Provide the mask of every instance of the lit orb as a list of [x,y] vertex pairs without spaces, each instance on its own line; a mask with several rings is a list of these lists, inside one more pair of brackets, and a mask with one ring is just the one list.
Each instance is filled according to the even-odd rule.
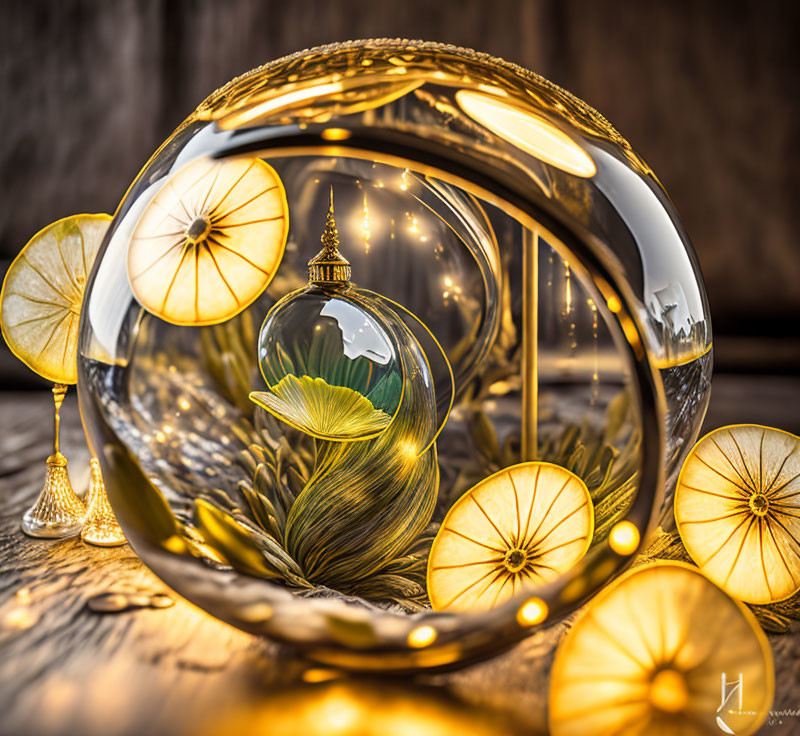
[[631,555],[637,550],[640,540],[640,534],[638,529],[631,521],[624,520],[617,523],[612,529],[609,535],[609,544],[612,550],[620,555]]

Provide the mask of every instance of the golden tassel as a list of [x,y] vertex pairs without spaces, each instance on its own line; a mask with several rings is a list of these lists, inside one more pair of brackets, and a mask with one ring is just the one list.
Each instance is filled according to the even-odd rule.
[[55,384],[52,389],[55,407],[54,420],[54,445],[53,452],[46,460],[46,474],[44,486],[33,506],[24,514],[21,526],[23,532],[29,536],[43,538],[66,538],[79,533],[86,517],[86,508],[71,486],[67,469],[67,459],[59,450],[60,411],[68,386],[61,384]]
[[88,511],[87,519],[80,536],[84,542],[89,544],[108,547],[121,545],[125,543],[126,539],[122,530],[117,521],[112,508],[108,499],[98,459],[93,457],[90,462],[91,468],[91,477],[87,503]]

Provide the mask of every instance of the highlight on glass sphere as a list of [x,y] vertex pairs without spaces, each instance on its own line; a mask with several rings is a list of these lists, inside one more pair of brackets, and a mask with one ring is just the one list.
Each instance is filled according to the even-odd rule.
[[370,41],[328,46],[279,60],[235,80],[205,101],[160,149],[133,184],[109,227],[82,309],[79,354],[81,408],[115,512],[133,548],[167,583],[198,605],[238,627],[299,645],[321,661],[347,667],[405,670],[442,667],[492,652],[569,613],[626,565],[662,512],[662,498],[696,436],[708,401],[712,339],[704,290],[688,240],[655,176],[608,122],[577,99],[524,69],[467,50],[418,42]]

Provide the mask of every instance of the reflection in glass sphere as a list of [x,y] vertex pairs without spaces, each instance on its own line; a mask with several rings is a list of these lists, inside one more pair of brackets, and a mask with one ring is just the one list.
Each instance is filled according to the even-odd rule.
[[[656,523],[684,454],[697,435],[707,402],[711,367],[711,329],[703,285],[690,244],[665,193],[645,163],[600,115],[564,91],[523,69],[474,52],[435,44],[375,41],[325,47],[282,59],[236,79],[204,102],[147,164],[120,205],[92,274],[82,312],[79,353],[81,411],[115,511],[134,549],[168,584],[200,606],[237,626],[299,645],[319,660],[348,667],[402,670],[441,667],[489,654],[571,611],[622,568]],[[147,207],[184,167],[203,160],[270,164],[286,193],[289,235],[273,279],[245,310],[218,324],[174,324],[143,308],[131,291],[127,269],[129,246]],[[515,595],[483,612],[432,612],[426,576],[430,547],[449,510],[484,479],[515,465],[541,460],[566,468],[587,487],[594,521],[588,552],[555,579],[510,586]],[[315,261],[332,186],[336,191],[336,218],[346,263]],[[508,520],[505,533],[539,511],[513,505],[529,496],[503,490],[483,510]],[[332,277],[352,269],[352,284],[314,278],[314,267]],[[634,544],[610,543],[611,529],[630,529]],[[476,550],[491,541],[473,538]]]

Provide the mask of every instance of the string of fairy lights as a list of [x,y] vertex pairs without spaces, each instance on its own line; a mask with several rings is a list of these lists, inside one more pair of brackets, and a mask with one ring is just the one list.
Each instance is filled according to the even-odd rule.
[[[416,239],[420,244],[433,243],[434,260],[440,261],[445,249],[440,239],[426,229],[424,220],[421,215],[410,210],[405,211],[397,217],[382,218],[380,211],[370,199],[369,189],[409,192],[414,185],[414,178],[408,169],[403,169],[394,184],[379,178],[369,182],[359,178],[354,181],[360,192],[360,205],[354,217],[348,220],[355,236],[362,246],[365,255],[372,255],[383,237],[392,242],[399,238],[398,225],[402,225],[405,232],[404,237]],[[547,257],[548,266],[545,291],[557,304],[560,300],[561,307],[557,312],[571,361],[577,359],[580,347],[578,324],[582,318],[576,303],[577,294],[572,269],[568,260],[560,258],[551,250]],[[591,407],[598,405],[600,394],[600,335],[599,312],[594,301],[587,296],[585,302],[590,315],[590,395],[589,399]],[[446,273],[441,278],[441,298],[443,307],[449,307],[463,298],[463,287],[453,273]],[[382,225],[388,226],[388,234],[381,235]],[[554,281],[554,274],[560,274],[559,283]]]

